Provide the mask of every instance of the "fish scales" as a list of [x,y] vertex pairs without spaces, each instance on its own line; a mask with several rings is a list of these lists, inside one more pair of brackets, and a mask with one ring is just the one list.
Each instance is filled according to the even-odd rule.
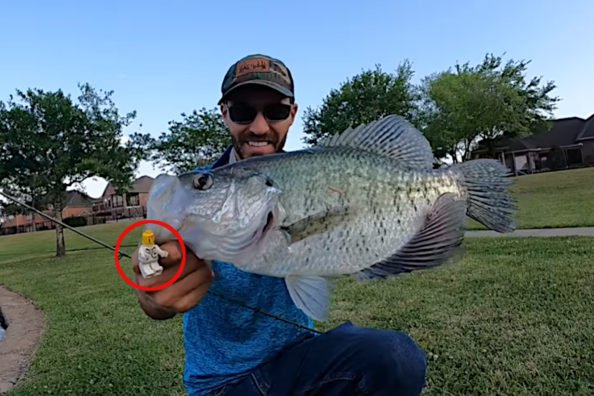
[[[281,277],[296,273],[306,275],[331,275],[341,271],[356,272],[375,262],[387,257],[410,239],[423,226],[425,217],[431,210],[438,197],[445,193],[451,193],[462,198],[462,190],[455,180],[456,175],[449,171],[404,171],[395,160],[379,157],[371,153],[361,153],[352,149],[336,148],[302,153],[285,158],[263,158],[252,167],[272,178],[283,192],[278,203],[284,208],[291,208],[283,225],[289,225],[303,218],[330,211],[334,208],[346,207],[347,219],[339,228],[327,230],[291,244],[286,257],[272,265],[273,259],[265,256],[245,264],[244,269],[262,274]],[[343,246],[341,250],[329,249],[330,246]],[[284,164],[274,164],[285,160]]]

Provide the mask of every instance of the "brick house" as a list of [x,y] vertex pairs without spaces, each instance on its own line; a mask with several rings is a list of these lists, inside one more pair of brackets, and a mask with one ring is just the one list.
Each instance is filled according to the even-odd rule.
[[594,166],[594,113],[589,118],[585,119],[574,117],[563,118],[554,120],[550,129],[528,136],[521,138],[504,139],[495,144],[494,155],[490,154],[487,148],[479,144],[479,148],[472,152],[472,158],[493,158],[498,159],[510,169],[516,175],[589,166]]
[[77,216],[84,216],[92,214],[92,209],[97,200],[90,197],[84,193],[77,191],[69,191],[67,199],[64,210],[62,212],[62,217],[65,218]]
[[[3,216],[0,220],[0,235],[43,230],[54,229],[56,224],[38,214],[27,213],[29,214],[22,214]],[[95,200],[84,193],[79,191],[72,190],[66,192],[66,197],[65,206],[62,212],[63,219],[76,216],[86,216],[92,214],[92,210]],[[55,216],[54,211],[50,209],[42,211],[51,217]]]
[[105,216],[113,218],[129,218],[144,217],[146,210],[148,198],[148,194],[154,180],[151,176],[141,176],[135,180],[131,189],[126,193],[118,194],[112,184],[108,183],[101,197],[93,208],[94,214],[98,216]]
[[[12,234],[26,232],[31,232],[35,230],[45,230],[53,228],[52,222],[39,215],[35,214],[35,226],[33,226],[33,216],[30,214],[18,214],[16,215],[7,215],[0,218],[0,235]],[[54,215],[53,211],[49,210],[43,212],[50,216]]]

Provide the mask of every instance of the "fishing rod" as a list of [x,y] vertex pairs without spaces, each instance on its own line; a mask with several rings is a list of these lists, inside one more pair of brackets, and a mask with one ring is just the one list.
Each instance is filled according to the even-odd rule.
[[[24,202],[23,202],[12,196],[0,191],[0,194],[17,204],[34,212],[57,224],[74,232],[79,235],[115,252],[116,248],[75,228],[43,212]],[[210,290],[207,292],[228,302],[234,303],[258,313],[272,318],[321,335],[323,333],[320,331],[298,323],[267,312],[257,307],[251,306],[242,301],[224,296],[214,291]],[[132,257],[127,253],[120,250],[118,253],[119,258],[124,257],[132,259]]]

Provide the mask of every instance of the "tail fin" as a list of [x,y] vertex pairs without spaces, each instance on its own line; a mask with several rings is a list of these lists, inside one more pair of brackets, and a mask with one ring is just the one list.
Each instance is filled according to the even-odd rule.
[[507,168],[497,160],[487,159],[478,159],[469,161],[451,166],[461,172],[463,177],[461,181],[468,194],[468,204],[467,215],[490,229],[501,233],[515,231],[515,215],[517,208],[516,202],[510,194],[509,187],[512,183]]

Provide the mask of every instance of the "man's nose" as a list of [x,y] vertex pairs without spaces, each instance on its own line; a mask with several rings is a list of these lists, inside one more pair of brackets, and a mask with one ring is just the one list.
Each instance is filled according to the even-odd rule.
[[250,128],[251,132],[255,134],[267,134],[269,131],[269,126],[267,121],[260,111],[256,116],[256,117],[253,121]]

